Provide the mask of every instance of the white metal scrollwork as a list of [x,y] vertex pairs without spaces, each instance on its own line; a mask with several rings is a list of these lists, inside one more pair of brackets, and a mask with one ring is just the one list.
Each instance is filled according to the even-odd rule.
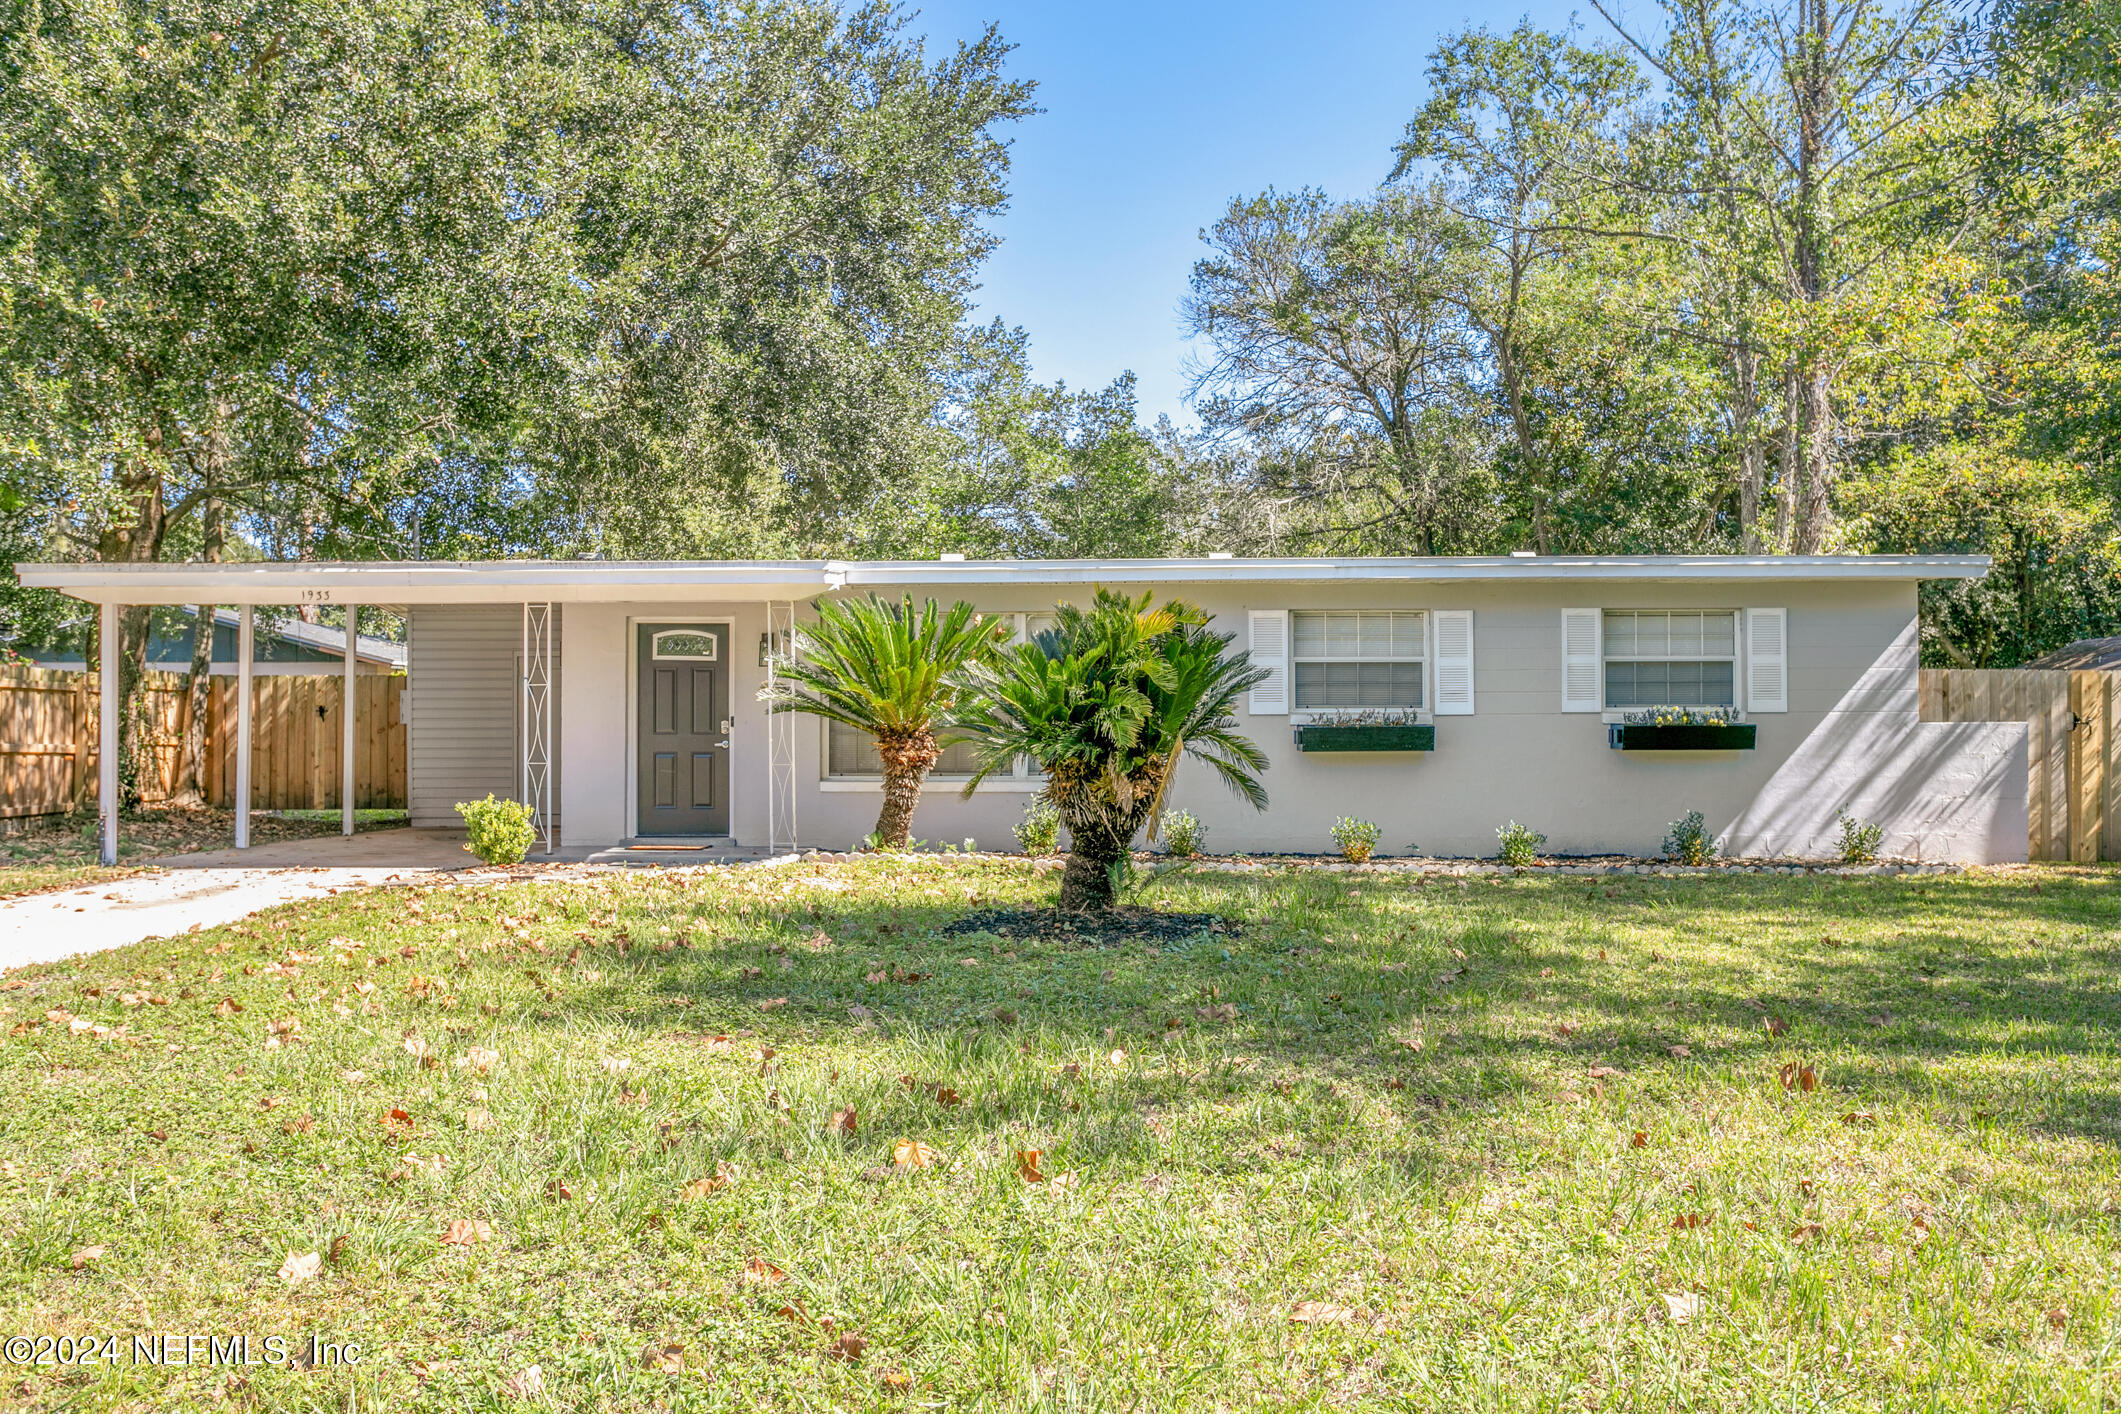
[[524,603],[522,625],[522,801],[532,809],[532,827],[542,841],[544,853],[552,854],[554,845],[552,822],[552,605]]

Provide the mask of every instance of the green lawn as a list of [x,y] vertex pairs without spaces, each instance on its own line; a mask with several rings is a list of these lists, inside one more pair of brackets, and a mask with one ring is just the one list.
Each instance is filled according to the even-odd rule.
[[[1214,1408],[2039,1410],[2112,1408],[2121,1328],[2121,873],[2074,869],[1920,878],[1430,881],[1305,872],[1167,880],[1157,903],[1219,912],[1242,931],[1107,948],[938,935],[967,908],[1049,897],[1054,879],[1023,864],[907,860],[349,894],[209,933],[11,974],[0,1090],[0,1332],[242,1334],[360,1342],[354,1369],[4,1368],[4,1396],[37,1408],[460,1409]],[[894,1167],[898,1140],[934,1147],[931,1167]],[[321,1271],[289,1284],[282,1263],[315,1251]]]

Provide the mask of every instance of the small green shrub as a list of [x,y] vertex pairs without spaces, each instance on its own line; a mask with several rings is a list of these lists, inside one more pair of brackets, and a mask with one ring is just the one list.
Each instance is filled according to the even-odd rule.
[[1843,810],[1836,813],[1841,828],[1838,846],[1841,862],[1855,864],[1875,862],[1885,833],[1882,825],[1872,822],[1861,822]]
[[1504,864],[1521,867],[1533,864],[1546,841],[1546,836],[1512,820],[1497,830],[1499,844],[1498,859]]
[[1695,866],[1704,864],[1717,853],[1717,844],[1706,828],[1702,811],[1691,811],[1682,819],[1671,823],[1663,843],[1663,854],[1684,865]]
[[1351,862],[1359,863],[1368,860],[1381,834],[1381,827],[1375,823],[1348,817],[1339,817],[1331,827],[1331,835],[1344,857]]
[[1206,831],[1199,820],[1191,812],[1184,810],[1167,810],[1159,817],[1158,832],[1168,853],[1177,857],[1192,857],[1201,854]]
[[1033,798],[1026,807],[1022,821],[1012,828],[1012,833],[1025,853],[1036,856],[1050,855],[1057,849],[1061,820],[1059,810],[1041,795]]
[[536,837],[531,822],[533,811],[529,805],[511,800],[498,800],[490,793],[482,801],[458,803],[454,808],[466,822],[469,838],[464,848],[488,865],[509,866],[523,861]]

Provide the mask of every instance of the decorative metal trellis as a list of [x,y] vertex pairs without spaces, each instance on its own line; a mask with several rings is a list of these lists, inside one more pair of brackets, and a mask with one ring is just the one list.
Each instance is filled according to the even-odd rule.
[[[768,849],[777,852],[785,845],[790,850],[797,848],[798,836],[794,714],[769,710],[765,722],[768,764]],[[766,697],[771,698],[777,685],[777,665],[780,651],[793,652],[795,604],[791,601],[779,605],[767,603]]]
[[523,698],[521,716],[522,801],[531,807],[533,828],[542,841],[544,854],[554,850],[552,759],[552,604],[523,604],[521,661]]

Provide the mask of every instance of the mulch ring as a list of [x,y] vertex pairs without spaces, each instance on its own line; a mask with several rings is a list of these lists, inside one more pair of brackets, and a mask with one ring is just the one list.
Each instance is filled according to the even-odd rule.
[[1235,936],[1243,925],[1208,912],[1169,912],[1137,907],[1122,907],[1103,912],[1064,913],[1056,909],[992,908],[969,912],[940,930],[947,936],[981,933],[1008,938],[1103,944],[1137,940],[1165,942],[1194,938],[1203,934]]

